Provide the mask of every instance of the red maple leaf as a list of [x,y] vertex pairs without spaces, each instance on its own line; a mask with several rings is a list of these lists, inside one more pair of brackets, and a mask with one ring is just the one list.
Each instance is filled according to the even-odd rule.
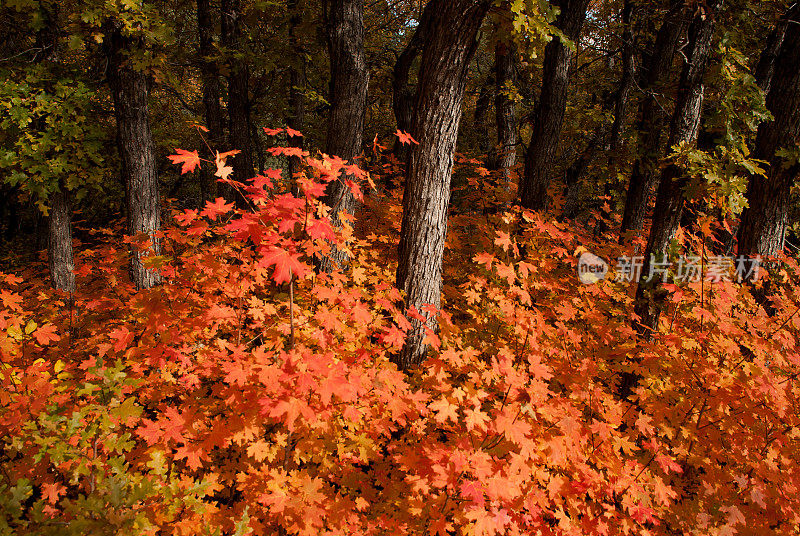
[[405,332],[395,326],[391,326],[384,329],[383,333],[379,337],[381,343],[394,348],[401,348],[405,342]]
[[167,440],[172,439],[178,442],[184,442],[183,432],[185,428],[185,420],[178,410],[172,407],[167,407],[160,422],[160,426],[164,431],[164,439]]
[[285,128],[288,137],[302,137],[303,135],[299,131],[295,130],[290,127]]
[[373,152],[377,154],[378,153],[387,149],[383,146],[378,143],[378,135],[376,134],[373,141]]
[[168,157],[172,162],[174,164],[182,163],[181,174],[194,171],[200,164],[200,158],[197,151],[188,151],[181,149],[176,149],[177,154],[168,156]]
[[158,422],[147,419],[142,419],[142,426],[138,427],[137,434],[145,440],[148,445],[152,445],[157,443],[161,439],[163,434],[161,428]]
[[465,481],[460,485],[460,490],[462,497],[470,499],[479,506],[483,506],[485,502],[484,494],[479,482],[475,481]]
[[275,136],[283,132],[283,129],[272,129],[264,126],[263,130],[267,135],[271,136]]
[[301,277],[305,274],[306,270],[305,266],[299,260],[300,254],[293,254],[281,248],[270,248],[261,260],[259,265],[266,268],[275,265],[273,280],[277,283],[289,282],[293,276]]
[[205,216],[212,220],[216,220],[217,216],[229,212],[233,208],[234,204],[232,203],[225,203],[225,199],[221,197],[217,197],[213,203],[209,201],[206,203],[206,207],[200,215]]
[[196,219],[198,215],[198,211],[194,209],[185,209],[185,211],[175,216],[175,219],[180,225],[185,226],[191,223]]
[[260,189],[273,189],[273,184],[271,178],[267,176],[261,175],[257,175],[250,179],[249,179],[252,183],[255,188]]
[[117,352],[121,352],[128,348],[134,338],[134,334],[126,326],[110,331],[109,335],[114,342],[114,350]]

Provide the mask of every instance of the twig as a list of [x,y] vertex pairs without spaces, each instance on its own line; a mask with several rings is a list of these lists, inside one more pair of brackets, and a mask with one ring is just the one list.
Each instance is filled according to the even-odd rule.
[[290,303],[289,301],[290,323],[290,329],[289,348],[293,350],[295,337],[294,332],[294,313],[293,308],[294,294],[293,283],[294,279],[294,275],[292,274],[289,285],[289,295]]

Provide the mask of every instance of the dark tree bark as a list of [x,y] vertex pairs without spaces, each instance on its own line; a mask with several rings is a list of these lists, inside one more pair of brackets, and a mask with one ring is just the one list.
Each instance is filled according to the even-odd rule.
[[500,172],[501,179],[508,189],[511,185],[511,170],[516,165],[517,147],[517,123],[516,104],[508,93],[509,86],[515,86],[517,82],[517,74],[515,58],[516,52],[514,44],[498,41],[495,47],[495,65],[496,77],[495,110],[497,129],[497,144],[496,155],[492,162],[492,168]]
[[0,182],[0,199],[4,200],[0,205],[0,225],[2,232],[2,236],[5,241],[9,241],[18,233],[20,222],[18,210],[17,187],[11,186],[4,182]]
[[[208,142],[212,151],[221,150],[224,137],[223,116],[220,100],[220,87],[219,70],[216,62],[212,59],[215,54],[213,34],[214,24],[209,5],[209,0],[196,0],[199,42],[200,68],[203,85],[203,103]],[[206,200],[217,198],[217,183],[213,173],[205,167],[202,171],[200,205],[204,205]],[[214,154],[206,151],[205,158],[213,159]]]
[[[289,44],[294,56],[292,65],[289,70],[289,83],[288,114],[287,123],[289,127],[300,132],[303,131],[305,115],[305,103],[306,69],[305,52],[296,32],[302,21],[302,11],[298,6],[298,0],[290,0],[288,6],[290,13],[288,36]],[[301,160],[297,157],[288,157],[288,170],[290,178],[299,170]],[[300,136],[293,136],[288,139],[289,146],[302,149],[304,145],[304,138]]]
[[[572,60],[574,53],[560,38],[554,37],[545,49],[541,94],[536,110],[533,124],[531,141],[526,151],[524,173],[520,190],[522,206],[535,210],[545,210],[548,204],[547,191],[553,172],[565,112]],[[573,44],[578,40],[586,15],[588,0],[561,0],[556,3],[561,9],[556,21],[556,26]]]
[[[243,182],[251,178],[254,174],[253,143],[251,137],[251,127],[249,89],[250,72],[248,62],[233,58],[228,61],[228,97],[227,101],[229,142],[230,149],[235,149],[241,151],[232,159],[233,178],[238,181]],[[221,0],[221,39],[229,54],[243,51],[241,21],[242,13],[240,0]],[[237,194],[236,199],[238,204],[242,201]],[[233,196],[233,191],[228,193]]]
[[[330,101],[331,105],[326,142],[326,153],[352,162],[361,154],[363,142],[363,133],[369,75],[364,55],[363,0],[330,0],[327,15],[328,42],[331,66]],[[322,200],[331,210],[331,221],[334,227],[341,227],[340,213],[344,212],[354,215],[358,203],[342,179],[331,182]],[[332,247],[330,256],[320,260],[320,270],[327,271],[343,266],[349,260],[344,252]]]
[[424,342],[426,327],[435,330],[438,324],[435,316],[423,311],[424,305],[441,306],[442,264],[447,226],[447,211],[449,202],[452,165],[469,63],[477,47],[477,35],[490,4],[490,0],[431,0],[425,10],[432,23],[426,36],[422,58],[415,111],[411,133],[419,143],[411,148],[403,201],[403,215],[396,285],[406,293],[406,305],[417,309],[428,319],[425,323],[414,319],[398,362],[401,367],[408,368],[423,362],[428,349]]
[[612,160],[619,157],[621,135],[625,127],[625,121],[629,97],[634,85],[634,79],[636,72],[635,52],[636,46],[634,40],[632,28],[633,10],[633,0],[625,0],[622,11],[622,22],[623,26],[621,54],[622,60],[622,70],[617,91],[615,97],[614,118],[609,136],[609,144]]
[[790,23],[786,26],[785,37],[774,62],[774,70],[765,103],[775,119],[759,125],[753,157],[769,162],[766,178],[753,176],[749,181],[747,195],[749,207],[743,212],[738,232],[738,254],[746,256],[776,256],[783,252],[788,216],[790,188],[800,172],[800,166],[775,153],[780,149],[797,147],[800,142],[800,8],[796,3],[788,17]]
[[68,191],[64,190],[51,195],[49,200],[50,206],[48,224],[48,261],[52,283],[55,288],[69,292],[75,292],[74,258],[73,254],[71,224],[72,210]]
[[565,173],[565,198],[563,210],[563,216],[569,218],[574,218],[578,212],[580,196],[580,184],[589,167],[594,160],[607,133],[607,126],[604,125],[598,128],[584,150],[580,155],[567,169]]
[[488,161],[488,167],[492,168],[494,166],[495,154],[494,146],[490,135],[490,126],[488,116],[494,97],[494,93],[496,86],[496,81],[494,72],[490,72],[480,87],[474,110],[473,126],[477,136],[477,145],[479,153],[486,156]]
[[[678,87],[678,97],[670,126],[668,146],[671,147],[683,142],[692,144],[696,143],[704,95],[704,77],[711,47],[715,24],[722,0],[713,0],[707,8],[699,8],[689,28],[689,49]],[[684,203],[683,190],[688,179],[675,164],[669,164],[661,174],[651,230],[644,257],[643,277],[650,273],[652,255],[658,261],[663,257],[679,226]],[[640,320],[634,324],[641,335],[648,337],[656,330],[663,302],[663,292],[655,279],[649,282],[641,281],[637,288],[635,310]]]
[[759,57],[759,60],[754,71],[754,75],[757,83],[763,90],[765,94],[769,93],[772,79],[775,69],[775,64],[780,50],[783,44],[788,26],[793,23],[791,19],[796,11],[796,5],[793,5],[780,19],[768,36],[766,45]]
[[[424,11],[420,21],[409,42],[396,61],[393,72],[393,110],[397,125],[397,129],[403,132],[411,132],[415,101],[417,93],[416,86],[411,85],[409,79],[414,61],[420,55],[425,39],[425,35],[430,24],[430,17],[427,11]],[[408,146],[395,141],[394,155],[402,162],[406,162],[409,153]]]
[[[47,246],[48,262],[52,284],[57,289],[70,293],[75,291],[74,259],[72,242],[70,194],[62,182],[57,191],[50,195],[48,200],[49,210],[47,222],[48,234]],[[58,6],[54,4],[50,6],[42,5],[39,12],[42,19],[42,26],[36,33],[36,44],[37,52],[34,58],[35,63],[52,65],[59,61],[59,31]],[[36,126],[42,130],[46,128],[46,118],[41,118]]]
[[639,156],[634,164],[627,193],[620,234],[621,241],[627,231],[640,230],[644,227],[650,198],[658,179],[658,164],[661,153],[660,148],[666,115],[659,100],[661,89],[671,70],[677,44],[686,27],[685,3],[681,0],[671,0],[671,6],[657,35],[652,54],[643,58],[639,84],[645,95],[641,105],[638,127],[639,133]]
[[[148,90],[147,75],[142,71],[134,68],[129,58],[143,45],[143,38],[123,35],[123,26],[119,21],[111,20],[106,23],[105,44],[108,57],[108,77],[113,96],[114,108],[118,131],[118,142],[125,181],[129,233],[133,236],[142,233],[149,235],[152,246],[150,251],[157,255],[160,251],[160,242],[153,234],[160,229],[160,208],[153,140],[149,121]],[[131,277],[137,289],[150,288],[161,281],[159,274],[144,267],[142,257],[146,255],[133,247],[131,254]]]

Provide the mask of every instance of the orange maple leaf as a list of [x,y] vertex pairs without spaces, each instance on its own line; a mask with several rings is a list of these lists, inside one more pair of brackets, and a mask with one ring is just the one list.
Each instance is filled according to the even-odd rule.
[[232,385],[236,384],[243,387],[247,381],[247,373],[241,365],[237,363],[229,363],[222,366],[228,373],[224,380],[227,383]]
[[308,153],[297,147],[273,147],[266,150],[274,156],[292,156],[300,158],[307,156]]
[[181,174],[194,171],[200,164],[200,158],[197,151],[188,151],[181,149],[175,149],[177,154],[168,156],[168,157],[172,162],[174,164],[182,163]]
[[270,456],[270,443],[263,440],[259,440],[252,444],[247,447],[247,454],[252,457],[258,462],[262,462]]
[[496,271],[499,277],[503,278],[507,281],[508,285],[513,285],[516,278],[516,274],[513,266],[507,265],[503,263],[498,262],[496,266]]
[[186,444],[177,448],[175,454],[175,460],[186,459],[188,467],[192,470],[196,470],[202,468],[202,459],[207,458],[202,450],[198,445],[190,444]]
[[479,264],[485,265],[487,269],[491,269],[492,264],[495,259],[493,255],[487,252],[482,252],[477,254],[473,257],[473,261]]
[[436,416],[434,418],[437,422],[442,423],[449,419],[454,423],[458,423],[458,406],[450,403],[444,396],[438,400],[431,403],[428,407],[432,410],[436,412]]
[[286,127],[285,131],[286,131],[288,137],[301,137],[304,135],[303,134],[296,130],[291,128],[292,127]]
[[0,302],[2,302],[3,306],[13,310],[19,310],[20,306],[22,302],[22,297],[18,294],[4,290],[0,292]]
[[411,135],[406,132],[400,131],[398,128],[394,136],[397,136],[401,144],[408,145],[412,144],[420,145]]
[[497,237],[495,240],[495,244],[502,247],[506,252],[512,244],[511,239],[509,234],[502,231],[497,231]]
[[60,336],[57,334],[57,330],[55,326],[51,324],[46,324],[35,331],[33,335],[39,344],[43,346],[47,345],[51,342],[60,340]]

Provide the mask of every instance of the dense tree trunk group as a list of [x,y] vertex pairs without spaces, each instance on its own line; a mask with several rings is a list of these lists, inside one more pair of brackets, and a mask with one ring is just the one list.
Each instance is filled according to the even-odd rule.
[[[670,125],[668,148],[682,143],[691,144],[696,142],[704,96],[704,77],[711,49],[716,20],[723,0],[713,0],[706,8],[699,8],[689,29],[689,49],[679,82],[677,101]],[[651,259],[658,261],[664,258],[667,249],[679,226],[684,203],[683,189],[688,180],[683,171],[672,162],[661,173],[651,229],[644,257],[643,275],[650,275]],[[654,280],[640,283],[637,289],[635,311],[640,319],[637,324],[640,333],[646,334],[656,329],[662,303],[661,295],[654,291],[653,285],[658,282]]]
[[644,226],[649,206],[649,199],[658,179],[658,162],[661,155],[660,148],[666,117],[665,108],[666,102],[662,91],[671,69],[676,48],[685,30],[686,13],[684,0],[673,0],[656,37],[652,53],[643,58],[639,86],[645,93],[641,106],[638,128],[640,140],[639,156],[635,162],[630,178],[621,227],[621,236],[631,230],[641,230]]
[[[763,112],[759,86],[772,119],[743,129],[741,153],[764,163],[765,174],[748,177],[747,206],[734,228],[740,256],[781,256],[791,225],[791,189],[800,171],[794,153],[800,140],[800,6],[794,2],[786,8],[747,3],[762,20],[737,20],[739,4],[723,5],[722,0],[617,1],[602,5],[585,0],[553,0],[555,20],[541,24],[539,35],[550,34],[539,64],[530,36],[520,34],[521,18],[532,5],[486,0],[431,0],[414,5],[367,3],[362,0],[284,0],[268,24],[259,22],[265,6],[243,0],[194,0],[187,11],[197,18],[179,32],[178,41],[196,51],[185,64],[195,91],[182,95],[172,86],[165,93],[177,95],[189,122],[201,116],[208,130],[200,157],[211,162],[215,150],[239,151],[232,159],[233,179],[244,183],[268,164],[256,126],[269,119],[298,131],[312,129],[314,137],[275,138],[278,143],[314,151],[314,139],[325,139],[323,152],[351,164],[363,163],[365,131],[389,136],[395,129],[412,134],[415,144],[394,144],[404,188],[396,283],[404,293],[407,307],[418,310],[397,364],[412,369],[427,355],[426,334],[437,330],[435,309],[441,306],[442,273],[455,150],[480,155],[507,198],[515,191],[520,206],[546,215],[551,182],[564,187],[565,199],[560,216],[581,220],[587,213],[583,195],[590,185],[598,196],[604,191],[622,213],[618,239],[623,246],[632,235],[648,236],[643,274],[664,257],[681,226],[689,227],[702,201],[685,199],[689,173],[670,158],[676,146],[690,146],[713,160],[724,128],[717,124],[721,115],[740,113],[720,98],[737,98],[731,87],[747,88],[754,113]],[[150,125],[151,86],[173,84],[160,79],[155,41],[159,22],[131,9],[121,16],[116,7],[105,11],[92,36],[102,36],[102,45],[85,51],[104,61],[96,85],[109,84],[124,183],[129,235],[148,237],[148,251],[131,246],[130,272],[134,285],[142,290],[160,283],[159,273],[146,267],[142,257],[160,252],[161,205],[157,159]],[[75,292],[71,223],[74,206],[85,195],[68,181],[40,192],[38,220],[48,216],[48,262],[54,287]],[[59,70],[60,41],[68,31],[59,22],[61,4],[43,3],[32,8],[26,37],[3,36],[0,45],[36,68]],[[636,327],[644,337],[656,330],[665,292],[657,280],[639,283],[635,299]],[[337,230],[360,210],[348,183],[354,177],[342,172],[321,197]],[[727,27],[772,29],[735,45],[747,49],[753,63],[718,73],[719,57],[728,54]],[[229,187],[218,187],[212,170],[205,169],[188,199],[198,198],[200,206],[221,194],[246,209],[244,197]],[[317,269],[328,272],[348,268],[347,248],[331,246],[330,253],[317,259]],[[7,235],[19,227],[15,203],[0,206]],[[465,95],[474,134],[458,139]],[[1,190],[12,196],[32,194],[9,180]],[[299,177],[301,158],[288,158],[288,178]],[[714,109],[703,114],[705,85],[711,84]],[[520,145],[525,164],[519,179],[514,172]],[[274,30],[279,43],[255,35],[266,28]],[[31,128],[45,133],[47,118],[39,117]],[[626,192],[617,192],[618,177],[629,175]],[[266,79],[279,81],[277,91],[260,88]],[[370,73],[386,87],[369,91]],[[328,56],[329,63],[312,61],[311,51]],[[277,102],[267,115],[260,110],[265,100]],[[299,196],[298,183],[289,181],[285,186]],[[380,32],[393,24],[391,31],[373,38],[370,29]],[[283,66],[268,54],[287,56]],[[397,162],[390,159],[386,169],[397,170]]]

